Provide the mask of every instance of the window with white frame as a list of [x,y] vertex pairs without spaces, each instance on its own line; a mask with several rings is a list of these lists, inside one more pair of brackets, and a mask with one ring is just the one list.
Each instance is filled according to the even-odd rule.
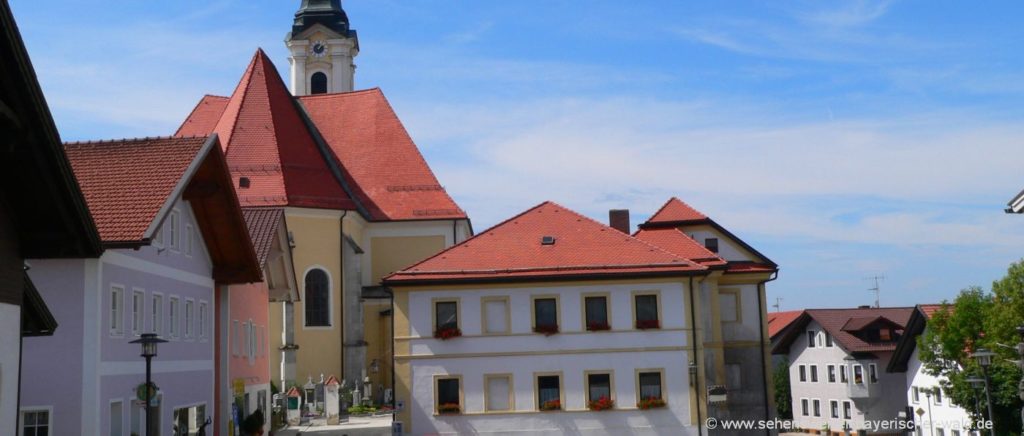
[[247,355],[250,361],[255,357],[256,349],[255,326],[252,320],[249,320],[247,324],[247,338],[248,340]]
[[144,325],[144,317],[145,307],[144,309],[145,294],[144,290],[142,290],[135,288],[137,289],[133,289],[132,300],[132,318],[131,330],[133,335],[137,336],[141,335]]
[[175,296],[171,296],[169,302],[169,333],[172,338],[177,338],[179,334],[179,330],[180,326],[179,321],[179,297]]
[[820,400],[818,399],[813,399],[812,403],[813,409],[813,416],[817,417],[821,417],[821,413]]
[[185,338],[189,339],[193,339],[194,329],[194,309],[195,311],[194,304],[195,305],[194,301],[190,299],[186,299],[185,303],[184,312],[184,320],[185,324],[184,329],[184,334]]
[[941,387],[935,387],[934,389],[933,387],[934,399],[934,404],[937,405],[942,405],[943,393]]
[[911,392],[912,402],[916,404],[920,402],[920,391],[918,387],[917,386],[913,386],[911,390]]
[[835,365],[831,364],[827,365],[827,379],[828,383],[836,383],[836,370]]
[[180,233],[179,227],[180,213],[177,209],[170,212],[168,219],[168,246],[173,250],[180,250]]
[[110,289],[109,298],[110,296],[109,309],[110,320],[109,323],[109,330],[112,335],[120,335],[124,333],[123,325],[124,315],[124,286],[112,285]]
[[852,419],[852,403],[849,401],[843,401],[843,419]]
[[839,366],[840,378],[840,382],[843,383],[848,383],[848,377],[847,366],[845,365],[841,365]]
[[815,348],[816,346],[816,331],[812,330],[808,330],[807,332],[808,348]]
[[832,348],[834,345],[833,339],[831,334],[828,331],[824,332],[825,338],[825,347],[830,348]]
[[878,380],[877,365],[873,363],[869,365],[869,377],[870,383],[878,383]]
[[802,399],[801,400],[801,407],[802,415],[805,416],[810,416],[809,409],[809,400],[805,398],[804,398]]
[[237,357],[240,353],[240,328],[238,320],[232,320],[231,340],[232,350],[232,355]]
[[514,405],[512,401],[512,377],[509,373],[499,375],[485,375],[485,411],[507,411],[512,410]]
[[854,366],[854,384],[866,384],[863,376],[863,370],[862,366],[858,364]]
[[505,297],[486,297],[482,299],[484,323],[484,334],[504,334],[509,333],[510,322],[509,311],[509,300]]
[[20,427],[19,435],[26,436],[50,436],[52,427],[51,419],[52,417],[49,410],[21,410]]
[[806,382],[807,380],[806,366],[802,364],[798,366],[799,377],[799,381],[802,382]]
[[833,418],[838,418],[840,417],[839,412],[839,404],[837,400],[830,400],[830,417]]
[[109,413],[110,421],[110,436],[123,436],[124,419],[123,406],[123,401],[119,400],[110,402],[110,409]]
[[155,293],[151,297],[151,306],[150,310],[151,314],[151,325],[150,332],[158,335],[162,333],[163,327],[163,296]]
[[810,369],[811,381],[813,383],[817,383],[818,381],[818,366],[816,365],[810,365]]
[[208,303],[204,301],[200,301],[199,305],[198,320],[198,334],[199,338],[203,339],[207,339],[207,321]]
[[187,224],[185,228],[184,236],[185,240],[184,247],[185,245],[185,254],[189,256],[193,255],[194,247],[194,228],[191,224]]

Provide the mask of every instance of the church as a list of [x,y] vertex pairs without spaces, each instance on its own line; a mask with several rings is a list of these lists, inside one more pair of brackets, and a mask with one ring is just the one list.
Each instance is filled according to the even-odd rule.
[[[269,356],[270,381],[282,392],[333,376],[374,404],[383,403],[393,395],[391,293],[380,285],[381,278],[468,238],[473,232],[467,215],[444,190],[380,89],[355,90],[355,59],[359,52],[358,38],[338,0],[303,0],[284,43],[289,47],[290,78],[286,84],[268,55],[257,49],[234,91],[224,96],[204,95],[174,135],[182,137],[218,135],[243,210],[279,210],[282,214],[298,289],[297,298],[283,298],[270,302],[267,332],[255,334],[272,352]],[[226,426],[236,380],[225,374],[218,376],[215,422]],[[236,330],[245,320],[224,319],[217,325],[222,351],[228,343],[246,335]]]

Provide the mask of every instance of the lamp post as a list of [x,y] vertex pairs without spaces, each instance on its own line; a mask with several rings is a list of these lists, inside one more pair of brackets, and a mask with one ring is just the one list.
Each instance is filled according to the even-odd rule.
[[988,412],[988,416],[990,421],[990,435],[995,436],[994,425],[994,418],[990,390],[990,379],[988,373],[988,368],[992,362],[992,358],[996,354],[984,348],[980,348],[974,353],[972,355],[977,361],[983,372],[985,392]]
[[151,376],[151,366],[152,358],[157,355],[157,344],[168,341],[159,338],[154,333],[143,333],[139,339],[129,342],[141,344],[141,357],[144,357],[146,361],[146,376],[144,400],[145,404],[146,428],[146,435],[149,436],[153,435],[152,426],[153,420],[151,416],[150,397],[152,387]]
[[931,399],[933,392],[932,388],[923,389],[926,397],[926,401],[928,408],[928,427],[930,431],[931,436],[935,436],[934,430],[932,414],[931,407]]
[[984,387],[985,379],[975,376],[973,376],[966,379],[966,381],[970,384],[974,397],[974,412],[983,419],[984,415],[980,407],[980,402],[978,394],[980,390]]

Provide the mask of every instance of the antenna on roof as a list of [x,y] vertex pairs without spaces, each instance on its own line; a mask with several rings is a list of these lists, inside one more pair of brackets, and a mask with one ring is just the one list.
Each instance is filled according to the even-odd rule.
[[784,300],[780,297],[776,297],[776,302],[771,306],[776,310],[774,311],[778,312],[780,311],[781,301]]
[[865,278],[865,280],[874,280],[874,287],[868,288],[869,291],[873,291],[875,294],[875,302],[874,307],[879,309],[880,305],[880,280],[884,280],[885,278],[884,274]]

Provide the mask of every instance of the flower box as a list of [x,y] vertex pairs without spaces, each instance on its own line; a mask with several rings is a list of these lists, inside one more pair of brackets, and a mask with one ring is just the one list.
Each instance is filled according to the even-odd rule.
[[655,397],[648,397],[641,400],[636,406],[640,409],[645,410],[657,408],[662,408],[666,406],[665,400]]
[[636,320],[636,328],[641,330],[652,329],[660,329],[660,324],[659,320]]
[[534,332],[539,333],[545,334],[546,336],[550,336],[559,333],[559,327],[556,323],[555,325],[538,325],[534,327]]
[[597,400],[588,402],[587,406],[589,410],[596,411],[600,411],[612,409],[614,406],[614,401],[609,398],[605,396],[600,396]]
[[457,414],[461,413],[461,408],[459,404],[451,403],[446,403],[438,406],[438,414]]
[[462,336],[461,330],[456,327],[448,327],[442,328],[434,332],[434,338],[442,340],[447,340],[453,338]]
[[543,402],[540,406],[540,411],[552,411],[561,410],[561,404],[559,399],[553,399],[555,400],[550,400]]
[[587,331],[607,331],[611,329],[610,325],[606,322],[591,322],[587,324]]

